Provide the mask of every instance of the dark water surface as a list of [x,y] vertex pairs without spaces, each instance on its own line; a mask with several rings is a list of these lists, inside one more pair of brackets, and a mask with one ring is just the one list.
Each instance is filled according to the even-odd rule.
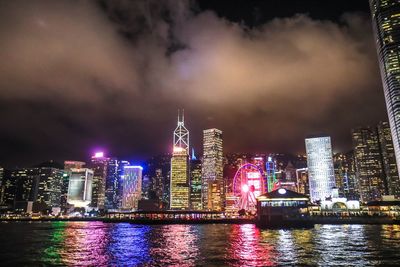
[[300,230],[260,230],[252,224],[240,225],[135,225],[126,223],[78,222],[13,222],[11,223],[0,223],[0,265],[5,266],[42,266],[53,265],[86,266],[278,266],[286,265],[291,266],[359,266],[400,265],[400,226],[392,225],[317,225],[314,229]]

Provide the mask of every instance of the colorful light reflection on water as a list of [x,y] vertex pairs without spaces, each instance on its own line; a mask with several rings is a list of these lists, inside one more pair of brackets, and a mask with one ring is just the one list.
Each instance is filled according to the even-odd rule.
[[239,225],[162,225],[147,226],[126,223],[78,222],[62,222],[38,223],[0,223],[0,255],[1,265],[13,266],[28,265],[93,266],[278,266],[308,265],[317,266],[355,266],[400,265],[400,227],[393,225],[318,225],[314,229],[300,230],[261,230],[251,224]]

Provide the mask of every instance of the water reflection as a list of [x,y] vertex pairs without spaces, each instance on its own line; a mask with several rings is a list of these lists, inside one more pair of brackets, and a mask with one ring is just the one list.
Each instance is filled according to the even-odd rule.
[[83,266],[95,266],[106,265],[109,261],[109,255],[107,252],[108,237],[106,232],[110,229],[106,227],[103,222],[75,222],[69,224],[64,233],[65,237],[63,253],[64,255],[64,263],[71,265],[74,265],[78,263]]
[[51,225],[52,226],[54,230],[51,235],[50,242],[50,246],[45,249],[43,253],[42,261],[43,261],[47,264],[56,265],[60,265],[62,262],[62,258],[61,251],[62,247],[65,237],[64,233],[66,225],[66,222],[52,222]]
[[353,266],[400,265],[400,226],[392,225],[319,225],[312,229],[300,230],[261,230],[252,224],[242,225],[159,225],[147,226],[124,223],[78,222],[55,222],[51,223],[0,223],[0,231],[7,234],[0,235],[0,265],[11,266],[46,266],[50,265],[71,266],[300,266]]
[[297,250],[295,247],[292,234],[292,231],[288,230],[278,230],[279,235],[278,233],[277,248],[275,248],[279,251],[280,257],[280,263],[294,262],[292,261],[297,258],[296,252]]
[[376,262],[369,256],[375,252],[368,249],[368,244],[366,239],[367,233],[365,233],[365,226],[361,225],[323,225],[317,230],[316,242],[319,249],[318,252],[320,260],[318,264],[323,265],[332,264],[334,263],[339,265],[354,266],[368,266],[368,264],[376,264]]
[[292,247],[294,250],[292,261],[296,262],[296,264],[306,266],[315,266],[319,260],[315,253],[315,248],[316,250],[314,239],[316,234],[314,229],[306,229],[308,230],[300,229],[293,229],[287,230],[292,236],[293,245]]
[[255,225],[251,224],[245,224],[243,225],[232,225],[230,234],[229,232],[228,243],[229,245],[226,258],[231,262],[232,266],[270,266],[275,265],[275,253],[273,248],[269,242],[262,242],[261,238],[260,231]]
[[148,239],[151,228],[150,226],[142,226],[134,225],[127,223],[121,223],[113,225],[109,234],[110,238],[108,247],[107,248],[107,252],[110,256],[110,264],[114,266],[133,266],[149,264],[151,263],[151,258],[149,254],[149,248]]
[[154,259],[158,260],[153,262],[160,266],[170,265],[189,266],[193,266],[199,258],[197,239],[197,234],[194,225],[165,225],[159,227],[156,232],[158,238],[153,238],[151,254]]

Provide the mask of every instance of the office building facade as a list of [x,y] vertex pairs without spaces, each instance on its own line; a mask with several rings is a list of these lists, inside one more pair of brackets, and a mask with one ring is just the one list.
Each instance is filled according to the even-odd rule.
[[372,17],[372,22],[375,35],[375,39],[383,86],[386,104],[393,141],[394,149],[397,165],[397,169],[400,169],[400,15],[400,2],[397,0],[370,0],[370,5]]
[[178,113],[178,121],[177,126],[174,132],[173,139],[173,153],[171,159],[170,184],[170,209],[175,209],[180,210],[189,209],[189,141],[189,132],[184,125],[184,116],[180,117]]
[[92,201],[90,206],[94,208],[103,209],[105,204],[105,197],[106,181],[108,173],[108,167],[110,159],[104,156],[104,152],[98,152],[92,156],[91,161],[88,167],[93,170],[94,175],[93,178]]
[[191,160],[190,161],[190,209],[193,210],[202,210],[201,187],[202,189],[202,165],[201,160],[193,159]]
[[324,200],[332,195],[332,190],[335,186],[335,180],[332,153],[331,141],[330,137],[326,136],[320,137],[313,137],[305,139],[307,158],[308,173],[310,193],[310,200],[313,202],[320,201]]
[[203,209],[215,211],[220,211],[224,209],[224,200],[225,194],[224,194],[223,171],[223,163],[224,159],[223,154],[223,146],[222,131],[214,128],[210,129],[203,130],[203,152],[202,175],[202,197]]
[[86,168],[71,168],[69,171],[69,180],[68,193],[67,200],[68,204],[74,205],[76,207],[88,207],[92,200],[92,193],[93,177],[94,173],[93,170]]
[[143,168],[140,166],[124,166],[124,173],[122,177],[122,186],[123,190],[122,197],[122,210],[138,210],[138,203],[141,198],[142,192],[142,174]]
[[60,202],[61,204],[61,208],[62,212],[66,212],[68,208],[68,201],[67,203],[68,195],[69,181],[71,168],[72,169],[79,169],[84,167],[86,163],[81,161],[75,161],[67,160],[69,161],[64,161],[64,172],[62,181],[61,198]]
[[398,198],[400,197],[400,181],[397,167],[396,160],[390,127],[388,122],[380,122],[377,127],[377,130],[381,154],[383,171],[385,176],[386,182],[385,184],[387,188],[387,195],[393,195]]
[[386,194],[385,179],[383,168],[378,135],[375,128],[363,127],[363,128],[352,129],[352,138],[354,151],[354,155],[356,167],[356,181],[361,201],[366,202],[375,200],[379,200]]

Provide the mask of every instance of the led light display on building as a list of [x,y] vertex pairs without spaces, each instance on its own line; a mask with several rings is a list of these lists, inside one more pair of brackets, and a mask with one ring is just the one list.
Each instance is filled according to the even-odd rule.
[[122,197],[122,209],[137,210],[138,206],[138,202],[141,198],[142,188],[142,174],[143,168],[140,166],[124,166],[124,172],[122,178],[122,186],[123,190]]
[[335,186],[335,182],[333,161],[332,154],[331,141],[330,137],[327,136],[323,137],[306,138],[305,142],[307,155],[307,161],[309,178],[310,196],[311,201],[314,202],[320,200],[325,200],[325,198],[330,197],[332,193],[332,190]]

